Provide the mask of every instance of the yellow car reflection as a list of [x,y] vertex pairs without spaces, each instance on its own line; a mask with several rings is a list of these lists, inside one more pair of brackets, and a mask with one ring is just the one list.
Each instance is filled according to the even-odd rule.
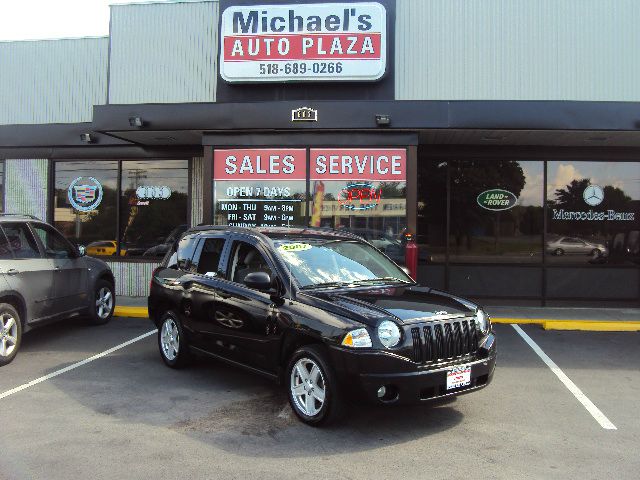
[[[86,255],[93,256],[115,256],[117,248],[117,242],[113,241],[99,241],[90,243],[86,248]],[[121,247],[120,256],[126,256],[126,249]]]

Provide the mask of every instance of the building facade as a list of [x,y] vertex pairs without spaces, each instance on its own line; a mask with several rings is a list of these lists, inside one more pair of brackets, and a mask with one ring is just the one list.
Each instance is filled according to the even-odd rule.
[[116,274],[118,294],[146,296],[150,275],[170,245],[187,227],[203,223],[346,228],[363,236],[402,264],[407,233],[414,233],[419,249],[419,281],[485,302],[558,305],[637,305],[640,300],[640,89],[640,59],[633,53],[640,40],[640,6],[632,0],[457,1],[433,0],[321,1],[256,1],[224,0],[112,5],[109,37],[0,43],[0,210],[35,215],[56,225],[68,238],[108,261]]

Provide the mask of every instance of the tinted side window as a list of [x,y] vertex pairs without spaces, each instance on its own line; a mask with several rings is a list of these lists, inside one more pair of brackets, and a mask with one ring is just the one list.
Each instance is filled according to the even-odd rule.
[[27,225],[23,223],[6,223],[2,225],[9,243],[9,245],[13,252],[15,257],[20,259],[31,258],[40,258],[40,255],[37,243]]
[[201,247],[194,257],[190,270],[197,273],[202,274],[212,273],[217,274],[221,256],[225,243],[225,239],[221,238],[208,238],[201,242]]
[[243,283],[245,278],[249,273],[258,272],[265,272],[272,276],[272,272],[266,260],[257,248],[245,242],[237,241],[234,246],[230,269],[230,274],[229,278],[234,282],[239,283]]
[[74,254],[70,246],[60,234],[52,228],[47,225],[31,225],[45,247],[45,257],[48,258],[64,259],[69,258],[73,258]]
[[12,259],[13,255],[7,238],[0,227],[0,260],[7,259]]
[[192,259],[197,242],[197,236],[186,236],[179,242],[177,252],[177,268],[182,269],[188,269]]

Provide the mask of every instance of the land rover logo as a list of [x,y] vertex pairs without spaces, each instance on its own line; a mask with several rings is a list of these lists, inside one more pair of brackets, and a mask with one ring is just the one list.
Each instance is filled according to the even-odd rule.
[[500,189],[492,189],[480,193],[477,198],[477,202],[481,208],[493,211],[501,211],[510,209],[517,205],[517,197],[512,193],[506,190]]
[[291,122],[318,122],[318,111],[309,107],[300,107],[300,108],[292,110],[291,115]]
[[583,194],[583,198],[585,202],[590,206],[594,207],[602,203],[604,199],[604,191],[600,186],[596,185],[590,185],[585,188]]

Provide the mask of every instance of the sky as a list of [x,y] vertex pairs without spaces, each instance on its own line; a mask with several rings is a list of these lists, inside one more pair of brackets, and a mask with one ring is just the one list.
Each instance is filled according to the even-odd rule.
[[134,0],[0,0],[0,41],[69,38],[92,36],[107,36],[109,29],[109,5],[123,3],[141,3]]

